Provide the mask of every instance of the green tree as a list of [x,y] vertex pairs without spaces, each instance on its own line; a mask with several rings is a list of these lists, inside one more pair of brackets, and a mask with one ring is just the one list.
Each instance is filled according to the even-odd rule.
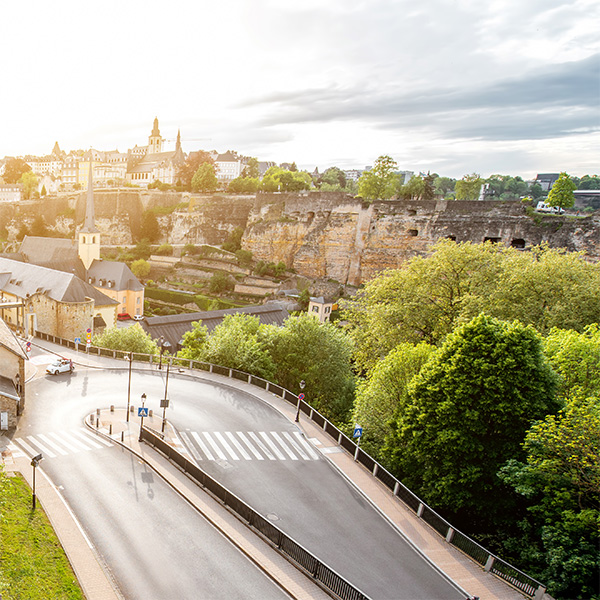
[[159,246],[156,251],[157,256],[158,255],[165,256],[172,256],[173,254],[173,247],[171,244],[165,243]]
[[317,183],[318,187],[323,191],[334,191],[345,190],[346,186],[346,177],[343,171],[337,167],[330,167],[318,178]]
[[559,178],[555,182],[550,190],[546,203],[550,206],[563,209],[567,209],[573,206],[575,202],[575,198],[573,193],[577,188],[576,184],[566,172],[561,172]]
[[140,229],[139,239],[145,239],[152,243],[157,242],[161,234],[159,224],[155,212],[151,210],[147,210],[142,213]]
[[35,217],[31,225],[28,235],[44,237],[48,235],[48,229],[45,220],[42,215],[38,214]]
[[400,342],[416,343],[423,341],[436,345],[459,324],[483,312],[504,320],[518,319],[525,324],[531,324],[544,335],[554,327],[567,328],[581,331],[589,324],[600,321],[600,264],[588,262],[582,254],[540,247],[526,253],[496,244],[458,244],[444,239],[432,247],[429,257],[416,257],[405,263],[401,269],[385,271],[365,284],[352,299],[342,301],[343,316],[350,324],[350,332],[355,341],[357,366],[367,370]]
[[244,177],[242,176],[231,181],[228,186],[228,191],[231,193],[247,194],[251,194],[256,193],[260,186],[260,180],[257,178]]
[[199,167],[203,164],[207,164],[214,165],[214,160],[208,152],[200,150],[189,154],[184,163],[180,168],[178,172],[178,177],[180,180],[183,187],[187,190],[192,190],[192,179]]
[[267,192],[296,192],[310,189],[312,184],[312,180],[310,176],[307,172],[286,170],[275,166],[269,168],[266,172],[261,183],[261,190]]
[[453,515],[451,521],[460,527],[467,525],[472,531],[486,531],[500,525],[514,509],[516,501],[496,474],[508,457],[522,457],[521,444],[532,422],[558,409],[554,398],[557,378],[543,355],[541,339],[533,328],[480,315],[450,334],[438,351],[433,355],[410,385],[408,402],[398,416],[384,452],[393,471],[402,481],[432,505]]
[[553,368],[561,377],[559,392],[563,401],[568,401],[578,397],[600,397],[600,327],[597,322],[586,327],[583,332],[553,328],[544,340],[544,350]]
[[30,199],[34,194],[37,189],[38,184],[38,180],[35,174],[31,171],[27,171],[22,174],[19,180],[23,187],[23,194],[26,199]]
[[11,184],[18,183],[24,173],[31,172],[31,168],[22,158],[9,158],[5,164],[4,172],[2,176],[5,182]]
[[378,157],[372,169],[363,173],[359,179],[358,184],[358,192],[361,197],[367,200],[388,199],[392,197],[395,193],[398,182],[398,177],[394,174],[398,164],[391,157],[383,155]]
[[435,193],[440,195],[445,196],[454,191],[455,181],[454,179],[447,177],[437,177],[434,181],[433,185]]
[[484,181],[478,174],[474,173],[470,175],[466,175],[460,180],[456,181],[455,187],[456,199],[459,200],[478,200],[480,194],[481,186],[483,185]]
[[408,182],[398,187],[398,194],[402,199],[409,200],[418,200],[424,197],[426,187],[424,179],[420,176],[411,177],[411,178]]
[[[534,424],[528,432],[524,444],[526,461],[511,460],[499,473],[502,478],[530,501],[528,520],[534,528],[534,536],[525,544],[520,540],[527,569],[548,585],[548,591],[559,600],[582,600],[600,597],[600,554],[598,550],[600,511],[600,397],[573,397],[560,412]],[[532,562],[527,560],[531,555],[538,559]]]
[[245,166],[242,172],[242,178],[259,179],[260,175],[259,162],[257,158],[253,157],[249,157]]
[[131,352],[156,355],[159,351],[158,347],[155,341],[144,331],[139,323],[137,323],[125,328],[107,328],[99,335],[94,335],[92,339],[92,344],[99,347]]
[[408,397],[408,385],[427,361],[435,348],[425,343],[415,345],[404,343],[398,345],[383,359],[377,363],[368,376],[357,384],[356,397],[353,407],[351,422],[360,424],[363,428],[364,434],[361,440],[361,447],[375,458],[380,460],[381,450],[387,437],[392,433],[390,423],[395,415],[402,411]]
[[146,260],[142,259],[139,259],[134,261],[131,265],[131,270],[134,275],[139,279],[145,279],[149,275],[151,268],[150,264]]
[[600,177],[597,175],[585,175],[581,178],[578,189],[583,190],[600,190]]
[[190,358],[244,371],[264,378],[272,380],[275,368],[263,339],[263,332],[264,328],[257,317],[240,313],[232,315],[226,315],[223,320],[213,331],[210,335],[205,335],[202,326],[194,327],[194,331],[184,334],[183,350],[178,355],[184,358]]
[[240,227],[236,227],[232,232],[230,232],[226,240],[222,245],[222,249],[231,252],[235,252],[241,248],[241,241],[244,233],[244,229]]
[[209,290],[211,293],[218,294],[222,293],[228,290],[232,290],[234,288],[234,284],[226,273],[219,271],[212,274],[209,284]]
[[351,366],[352,348],[351,342],[347,335],[340,329],[328,322],[320,323],[314,316],[304,313],[296,317],[289,317],[282,328],[272,326],[269,330],[269,342],[271,356],[276,367],[276,382],[295,393],[300,393],[299,382],[303,379],[306,383],[306,401],[334,422],[342,423],[348,418],[354,391],[354,377]]
[[202,163],[194,175],[191,182],[191,191],[208,193],[213,192],[217,189],[218,183],[214,166],[208,163]]

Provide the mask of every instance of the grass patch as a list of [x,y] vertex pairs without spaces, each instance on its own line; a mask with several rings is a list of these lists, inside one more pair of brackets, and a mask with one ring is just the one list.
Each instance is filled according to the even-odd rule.
[[0,473],[0,486],[2,498],[0,526],[0,593],[3,600],[46,600],[50,598],[57,600],[84,600],[84,596],[62,547],[59,542],[45,514],[39,505],[33,512],[31,490],[21,475],[17,474],[13,477],[9,478]]

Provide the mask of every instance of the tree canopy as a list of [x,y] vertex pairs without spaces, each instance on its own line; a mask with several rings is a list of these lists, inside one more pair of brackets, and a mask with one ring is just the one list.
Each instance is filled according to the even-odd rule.
[[191,152],[184,163],[180,168],[178,172],[178,178],[181,180],[182,184],[186,189],[191,190],[192,180],[200,165],[205,164],[214,165],[214,160],[208,152],[200,150],[201,151]]
[[527,253],[495,244],[458,243],[443,239],[435,245],[428,257],[415,257],[396,270],[385,271],[365,284],[353,299],[341,302],[344,318],[350,323],[350,333],[355,342],[357,366],[367,370],[401,342],[438,344],[457,326],[482,312],[506,320],[518,319],[525,324],[531,324],[544,334],[554,327],[570,328],[580,332],[588,324],[600,321],[600,265],[586,261],[582,254],[540,247]]
[[5,182],[11,184],[18,183],[24,173],[31,172],[31,168],[22,158],[9,158],[5,164],[4,172],[2,176]]
[[429,503],[451,513],[459,526],[464,522],[477,523],[480,528],[502,519],[502,512],[511,506],[505,487],[496,474],[508,457],[522,456],[521,444],[532,421],[557,410],[554,397],[557,377],[543,355],[540,335],[531,327],[525,327],[517,322],[507,323],[481,314],[454,331],[431,357],[410,385],[406,405],[398,414],[385,451],[394,473]]
[[367,200],[385,199],[389,199],[395,194],[398,183],[398,176],[394,174],[398,164],[390,157],[386,155],[378,156],[372,169],[363,173],[359,179],[358,184],[358,192],[361,197]]
[[192,191],[197,192],[203,192],[208,193],[213,192],[218,188],[218,183],[214,166],[207,162],[203,162],[192,177],[191,184]]
[[572,207],[576,201],[573,193],[577,188],[576,184],[566,172],[561,172],[559,178],[554,183],[548,195],[546,203],[550,206],[566,209]]
[[115,327],[106,329],[99,335],[94,335],[92,339],[92,344],[99,347],[131,352],[156,355],[159,351],[158,347],[155,341],[144,331],[138,322],[128,327],[124,328]]
[[272,166],[267,170],[261,182],[260,189],[265,192],[296,192],[310,189],[312,182],[310,175],[306,171],[288,170],[276,166]]
[[460,180],[456,181],[455,186],[456,200],[478,200],[482,186],[484,181],[478,174],[474,173],[470,175],[466,175]]

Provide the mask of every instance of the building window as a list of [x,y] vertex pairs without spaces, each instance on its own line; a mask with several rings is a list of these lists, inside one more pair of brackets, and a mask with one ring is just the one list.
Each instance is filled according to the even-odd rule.
[[319,307],[317,306],[313,306],[312,310],[313,312],[317,312],[318,314],[319,310]]
[[122,299],[122,303],[124,304],[126,303],[126,299],[125,295]]

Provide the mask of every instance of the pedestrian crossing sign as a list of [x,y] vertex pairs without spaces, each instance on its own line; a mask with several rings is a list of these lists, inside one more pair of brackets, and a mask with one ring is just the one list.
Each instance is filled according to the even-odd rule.
[[138,417],[148,417],[149,413],[149,409],[145,407],[139,407],[138,410]]
[[355,425],[353,434],[353,438],[358,438],[362,437],[363,431],[362,427],[358,426],[360,425]]

